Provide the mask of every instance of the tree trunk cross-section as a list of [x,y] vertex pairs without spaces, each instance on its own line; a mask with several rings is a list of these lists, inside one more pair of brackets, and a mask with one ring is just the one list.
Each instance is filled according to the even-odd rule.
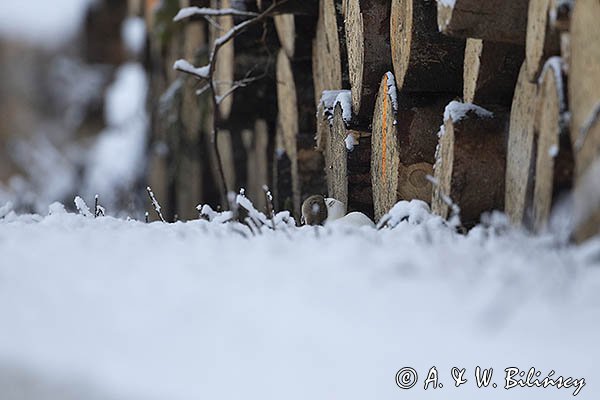
[[519,71],[524,59],[524,47],[511,44],[484,41],[480,39],[467,39],[464,61],[464,75],[463,100],[468,103],[483,105],[495,105],[510,106],[512,100]]
[[527,77],[527,67],[523,62],[517,83],[511,109],[507,157],[506,176],[506,182],[505,211],[513,225],[519,226],[524,223],[529,226],[530,215],[526,215],[532,203],[534,173],[535,169],[534,128],[534,122],[537,85],[530,82]]
[[391,48],[394,71],[398,87],[401,92],[443,92],[460,94],[462,90],[463,64],[465,42],[461,39],[450,38],[441,34],[438,30],[436,23],[436,7],[434,1],[408,0],[392,0],[390,24]]
[[534,128],[537,139],[537,156],[535,172],[533,206],[534,230],[543,231],[547,226],[553,206],[561,194],[571,189],[573,180],[573,155],[568,130],[566,113],[567,111],[566,84],[562,71],[562,67],[559,57],[554,57],[547,62],[542,73],[541,82],[538,92]]
[[394,76],[390,72],[383,77],[377,99],[373,121],[372,151],[371,158],[371,177],[373,185],[373,198],[376,220],[380,218],[391,209],[398,200],[406,200],[419,199],[427,202],[431,200],[431,184],[427,177],[432,175],[435,158],[435,150],[438,142],[437,133],[442,122],[442,115],[444,107],[450,99],[446,96],[433,96],[398,95],[394,82]]
[[527,21],[527,9],[529,0],[456,0],[452,6],[446,1],[439,0],[438,5],[438,23],[440,31],[447,35],[465,38],[474,38],[492,41],[524,45],[525,41]]
[[506,155],[505,139],[506,119],[503,115],[494,115],[484,109],[461,103],[451,102],[446,109],[443,130],[440,137],[434,170],[434,184],[432,200],[432,211],[444,218],[448,218],[458,211],[463,226],[471,227],[478,223],[482,213],[494,210],[503,210]]
[[560,38],[559,33],[550,22],[550,11],[553,4],[553,0],[530,0],[529,4],[527,26],[526,49],[527,71],[528,77],[531,82],[536,82],[544,65],[546,60],[550,57],[560,55]]
[[350,82],[352,93],[352,102],[353,112],[361,122],[371,121],[375,99],[379,86],[381,76],[391,69],[390,32],[389,28],[390,14],[390,7],[389,0],[348,0],[347,4],[345,29],[346,33]]

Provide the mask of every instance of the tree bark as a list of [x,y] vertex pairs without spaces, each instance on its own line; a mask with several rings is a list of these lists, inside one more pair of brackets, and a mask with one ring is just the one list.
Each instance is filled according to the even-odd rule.
[[438,1],[438,20],[439,30],[446,35],[465,38],[474,38],[498,42],[511,43],[521,45],[525,43],[527,20],[527,9],[529,0],[456,0],[454,6],[449,6],[442,1]]
[[401,92],[443,92],[460,94],[462,90],[463,61],[465,45],[464,40],[447,37],[439,33],[436,23],[436,7],[434,2],[428,1],[402,0],[392,0],[391,16],[390,20],[391,48],[394,71],[398,87]]
[[527,24],[526,51],[527,69],[528,79],[532,82],[536,82],[547,59],[553,56],[560,55],[560,39],[558,31],[554,28],[550,22],[550,10],[554,0],[530,0],[529,4]]
[[375,217],[378,221],[399,200],[419,199],[427,202],[431,201],[431,185],[426,175],[432,175],[437,143],[437,133],[442,122],[443,109],[449,100],[448,96],[398,96],[393,75],[389,73],[384,75],[377,98],[373,120],[372,152],[371,159],[371,176],[373,188],[373,198]]
[[464,61],[464,73],[463,100],[468,103],[480,104],[484,106],[493,105],[509,106],[513,98],[520,68],[524,59],[524,47],[510,44],[486,41],[479,39],[467,39]]
[[536,98],[537,84],[529,82],[527,75],[527,68],[524,62],[519,74],[511,109],[506,171],[506,180],[505,211],[511,221],[514,225],[519,226],[523,224],[530,225],[531,216],[527,214],[532,203],[535,165],[534,132],[534,120],[536,105]]
[[547,62],[542,73],[540,86],[538,92],[534,128],[537,139],[537,156],[535,172],[533,206],[534,229],[539,232],[547,227],[552,209],[560,194],[571,189],[573,181],[573,155],[568,131],[566,88],[565,78],[562,73],[562,66],[557,56]]
[[470,105],[462,105],[468,107],[466,113],[461,117],[449,112],[452,107],[460,106],[460,103],[453,102],[446,108],[444,127],[439,143],[434,170],[434,184],[432,200],[432,211],[446,219],[459,210],[462,226],[471,227],[478,223],[482,213],[494,210],[503,210],[504,202],[504,188],[506,157],[505,137],[506,119],[504,115],[490,115],[476,110]]
[[348,0],[347,4],[345,30],[346,34],[350,82],[352,93],[352,101],[353,113],[361,123],[369,123],[372,117],[376,95],[382,75],[392,69],[391,57],[389,24],[390,18],[389,0]]

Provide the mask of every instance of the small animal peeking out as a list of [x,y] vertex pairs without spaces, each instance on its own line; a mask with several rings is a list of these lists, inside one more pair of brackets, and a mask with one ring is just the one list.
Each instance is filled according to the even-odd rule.
[[305,200],[302,205],[302,223],[310,226],[321,225],[335,225],[354,226],[358,227],[365,226],[375,227],[374,223],[369,217],[362,213],[358,212],[353,212],[346,214],[346,208],[345,204],[333,198],[326,198],[321,195],[312,195]]

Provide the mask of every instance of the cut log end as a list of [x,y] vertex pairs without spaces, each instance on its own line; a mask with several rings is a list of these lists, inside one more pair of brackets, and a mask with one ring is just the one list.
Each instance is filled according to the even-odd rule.
[[526,52],[527,69],[528,79],[532,82],[536,82],[540,75],[543,66],[546,60],[550,57],[560,55],[560,37],[558,32],[550,22],[550,12],[553,0],[530,0],[529,3],[527,25]]
[[441,135],[434,172],[434,184],[432,200],[432,211],[446,219],[459,212],[463,226],[470,227],[477,223],[482,213],[494,210],[503,210],[504,196],[505,156],[505,116],[483,114],[474,109],[467,109],[465,114],[460,118],[447,117],[444,122],[444,129]]

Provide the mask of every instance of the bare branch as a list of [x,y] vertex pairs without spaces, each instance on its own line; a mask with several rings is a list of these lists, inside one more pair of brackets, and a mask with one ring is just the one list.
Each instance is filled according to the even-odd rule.
[[231,8],[217,9],[208,8],[192,7],[185,7],[187,8],[182,8],[174,18],[173,21],[178,22],[185,19],[196,16],[204,17],[227,16],[252,17],[256,17],[260,14],[253,12],[244,11]]

